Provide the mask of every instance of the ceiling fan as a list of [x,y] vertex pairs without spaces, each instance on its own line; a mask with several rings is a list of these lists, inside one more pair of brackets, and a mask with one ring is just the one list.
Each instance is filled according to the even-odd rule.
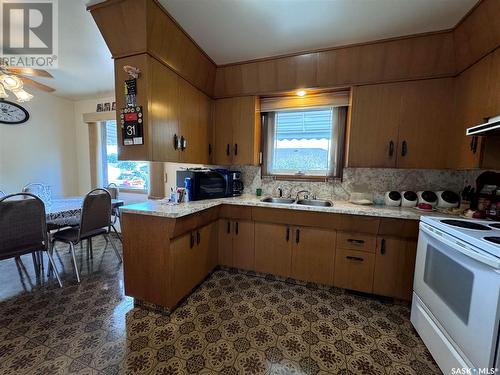
[[6,90],[11,91],[16,97],[18,102],[25,102],[32,99],[33,95],[24,90],[24,84],[46,92],[53,92],[56,90],[51,87],[38,82],[25,76],[53,78],[51,74],[45,70],[41,69],[26,68],[20,67],[13,67],[0,63],[0,99],[8,98],[9,94]]

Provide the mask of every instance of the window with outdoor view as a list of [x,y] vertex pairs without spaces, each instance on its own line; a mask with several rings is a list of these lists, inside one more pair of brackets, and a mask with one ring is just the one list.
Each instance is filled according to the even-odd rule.
[[103,130],[103,139],[105,139],[105,149],[106,157],[104,161],[104,172],[106,184],[115,183],[119,188],[141,190],[147,190],[149,179],[149,163],[142,161],[119,161],[117,157],[118,150],[117,131],[117,125],[116,121],[107,121]]
[[340,121],[345,123],[345,119],[339,117],[345,116],[345,107],[324,107],[308,109],[290,109],[264,113],[264,158],[263,175],[305,177],[309,176],[314,177],[322,176],[327,177],[335,177],[340,173],[341,153],[343,142],[344,125],[339,125]]

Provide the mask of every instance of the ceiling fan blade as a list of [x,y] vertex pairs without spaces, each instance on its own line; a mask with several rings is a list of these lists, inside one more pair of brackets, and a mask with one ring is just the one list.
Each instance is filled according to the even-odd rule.
[[45,70],[41,69],[23,68],[6,66],[5,69],[14,74],[20,74],[39,77],[53,78],[53,76],[48,72]]
[[29,78],[25,77],[19,77],[23,82],[23,83],[31,86],[40,90],[47,92],[54,92],[55,90],[53,88],[35,81]]

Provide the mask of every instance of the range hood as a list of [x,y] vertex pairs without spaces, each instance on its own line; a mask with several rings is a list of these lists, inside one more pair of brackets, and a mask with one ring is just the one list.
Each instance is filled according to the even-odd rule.
[[466,135],[474,136],[479,135],[479,136],[496,135],[500,135],[500,115],[489,118],[487,122],[482,124],[471,127],[466,130]]

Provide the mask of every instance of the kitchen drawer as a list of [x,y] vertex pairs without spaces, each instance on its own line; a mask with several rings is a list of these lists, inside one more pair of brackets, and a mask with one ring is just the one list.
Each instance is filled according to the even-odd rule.
[[334,283],[336,287],[364,292],[371,293],[373,289],[373,278],[375,254],[371,254],[366,252],[352,250],[338,249],[337,248],[335,260]]
[[348,250],[354,250],[375,253],[376,249],[376,236],[364,234],[348,232],[338,232],[337,236],[337,240],[336,244],[337,248]]

